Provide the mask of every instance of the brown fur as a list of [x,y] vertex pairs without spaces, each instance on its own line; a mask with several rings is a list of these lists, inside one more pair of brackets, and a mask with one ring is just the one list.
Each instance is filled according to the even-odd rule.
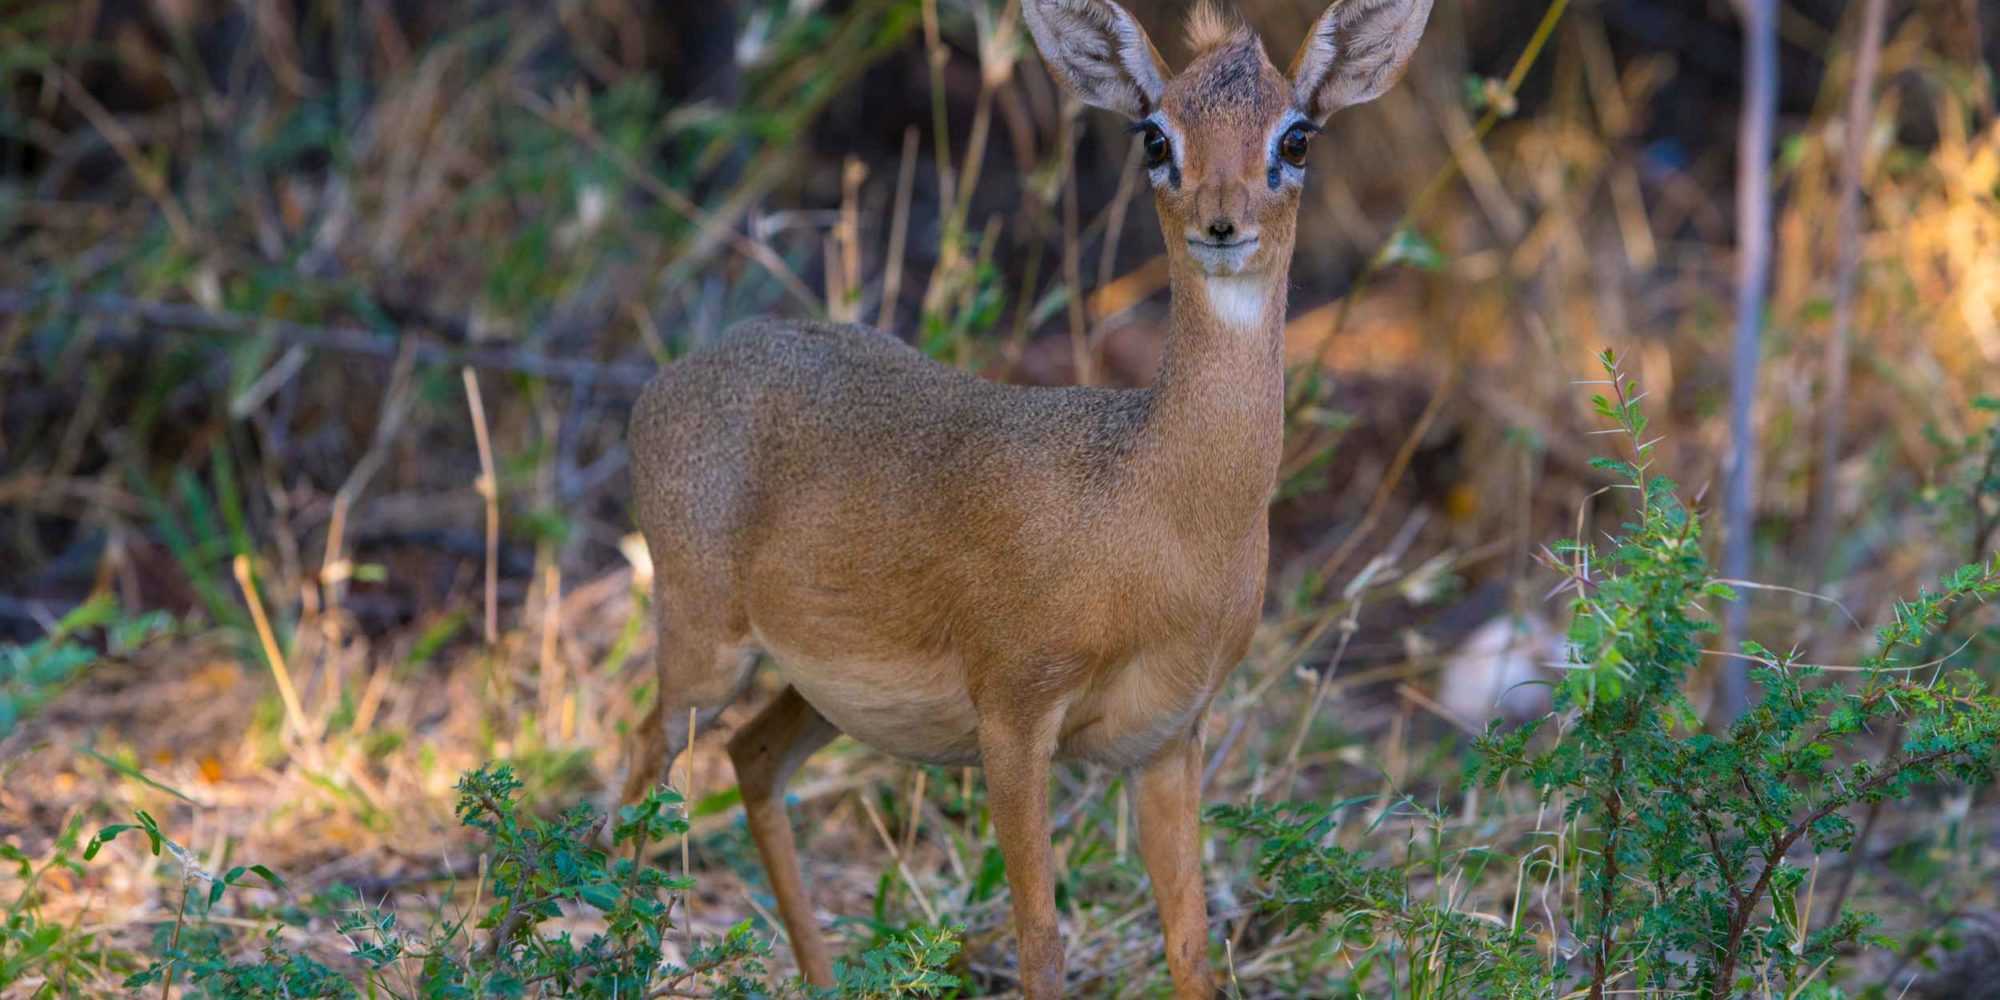
[[[1169,965],[1180,996],[1212,993],[1198,835],[1201,717],[1219,684],[1244,653],[1261,609],[1267,554],[1267,512],[1283,440],[1282,318],[1299,188],[1267,184],[1269,138],[1300,83],[1280,76],[1249,31],[1236,28],[1171,80],[1131,16],[1105,0],[1027,0],[1027,22],[1056,71],[1091,104],[1158,114],[1182,137],[1178,186],[1155,191],[1174,285],[1167,351],[1155,386],[1136,390],[1014,387],[985,382],[861,326],[757,320],[663,371],[644,392],[630,422],[635,508],[655,565],[660,701],[642,724],[624,797],[643,794],[684,747],[689,709],[713,716],[743,690],[756,649],[767,650],[790,688],[730,743],[752,830],[803,971],[825,984],[831,963],[807,901],[781,799],[785,777],[837,731],[914,760],[984,764],[994,820],[1013,892],[1025,994],[1060,996],[1064,983],[1047,827],[1048,766],[1060,757],[1137,770],[1143,855],[1160,901]],[[1219,272],[1187,242],[1222,221],[1256,243],[1239,263]]]

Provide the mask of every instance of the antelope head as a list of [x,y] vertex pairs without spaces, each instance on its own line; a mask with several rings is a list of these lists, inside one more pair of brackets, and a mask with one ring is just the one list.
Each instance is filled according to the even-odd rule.
[[1283,281],[1294,248],[1298,207],[1313,138],[1335,110],[1374,99],[1395,84],[1422,34],[1432,0],[1337,0],[1316,20],[1285,73],[1272,65],[1259,38],[1245,25],[1232,26],[1205,3],[1195,8],[1187,29],[1193,60],[1177,74],[1171,72],[1135,18],[1112,0],[1026,0],[1024,16],[1050,70],[1084,103],[1122,114],[1140,141],[1178,292],[1188,277],[1205,277],[1211,303],[1226,321],[1236,300],[1261,308],[1261,291]]

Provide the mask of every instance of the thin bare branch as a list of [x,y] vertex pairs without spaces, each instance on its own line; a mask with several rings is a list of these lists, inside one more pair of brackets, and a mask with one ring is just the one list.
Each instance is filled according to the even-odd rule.
[[1837,472],[1842,444],[1856,281],[1860,263],[1861,183],[1874,113],[1873,97],[1887,15],[1887,0],[1866,0],[1862,15],[1861,36],[1855,59],[1844,128],[1838,211],[1838,256],[1831,329],[1826,353],[1817,479],[1808,552],[1817,556],[1812,589],[1819,589],[1831,570]]
[[[1740,120],[1737,183],[1738,258],[1737,262],[1736,329],[1732,354],[1730,429],[1731,449],[1725,489],[1723,576],[1740,580],[1750,576],[1753,539],[1754,494],[1758,463],[1753,417],[1760,365],[1763,318],[1770,270],[1772,200],[1770,166],[1777,93],[1776,0],[1740,0],[1745,32],[1745,97]],[[1734,720],[1747,706],[1747,676],[1742,668],[1723,667],[1715,710],[1719,722]],[[1742,600],[1728,605],[1724,628],[1724,648],[1738,647],[1746,627],[1747,605]]]
[[148,334],[187,332],[239,336],[268,336],[316,349],[393,361],[405,342],[412,342],[413,360],[420,365],[454,365],[527,375],[554,381],[584,384],[619,397],[633,398],[652,376],[653,366],[552,357],[531,349],[509,346],[464,346],[441,343],[408,333],[394,336],[355,326],[320,326],[260,316],[210,310],[195,305],[102,294],[66,298],[0,290],[0,315],[20,315],[44,311],[88,315],[114,324],[92,334],[100,342],[138,341]]

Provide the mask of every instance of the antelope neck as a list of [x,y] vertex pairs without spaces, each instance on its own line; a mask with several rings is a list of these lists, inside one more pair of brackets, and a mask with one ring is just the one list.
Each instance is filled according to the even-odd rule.
[[1273,490],[1282,446],[1284,376],[1283,372],[1284,270],[1254,275],[1211,276],[1181,260],[1173,270],[1168,338],[1144,432],[1148,446],[1139,452],[1153,486],[1148,492],[1168,505],[1170,515],[1186,527],[1228,537],[1256,526]]

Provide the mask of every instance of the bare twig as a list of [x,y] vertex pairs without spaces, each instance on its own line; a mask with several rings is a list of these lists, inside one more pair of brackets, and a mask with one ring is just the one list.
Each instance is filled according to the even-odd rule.
[[[860,207],[861,189],[869,171],[861,158],[850,155],[844,163],[842,174],[842,200],[836,235],[839,252],[839,272],[841,276],[842,300],[827,302],[829,317],[839,322],[856,323],[860,321],[861,258],[860,251]],[[826,266],[831,270],[835,264],[830,258]]]
[[1887,16],[1887,0],[1866,0],[1862,14],[1861,37],[1855,60],[1846,115],[1838,209],[1839,255],[1835,280],[1832,327],[1826,353],[1817,484],[1808,552],[1817,555],[1812,590],[1820,590],[1831,568],[1836,485],[1845,410],[1856,279],[1860,263],[1861,185],[1873,115],[1873,93]]
[[[103,294],[66,298],[0,290],[0,315],[20,315],[46,310],[88,315],[113,322],[114,326],[93,332],[98,341],[135,340],[141,332],[191,332],[241,336],[268,336],[315,349],[392,360],[408,345],[415,364],[454,365],[516,373],[553,381],[587,384],[597,390],[630,398],[652,377],[652,366],[553,357],[519,347],[479,347],[448,345],[409,334],[394,336],[355,326],[319,326],[260,316],[210,310],[194,305]],[[129,327],[124,332],[114,327],[122,323]]]
[[1018,0],[1008,0],[997,22],[990,20],[983,4],[972,7],[978,36],[981,71],[981,86],[976,102],[966,148],[961,163],[952,217],[961,230],[970,213],[971,203],[982,173],[985,150],[990,132],[991,113],[995,94],[1012,78],[1015,57],[1014,32],[1019,21]]
[[[923,0],[921,6],[922,24],[930,83],[934,151],[933,156],[938,176],[939,193],[938,204],[946,205],[955,203],[955,188],[950,143],[949,115],[946,100],[944,72],[950,54],[942,42],[936,0]],[[950,253],[948,239],[946,247],[941,247],[941,253]]]
[[[691,815],[695,804],[695,777],[693,757],[695,743],[698,733],[698,706],[689,705],[687,736],[682,753],[684,771],[683,792],[686,811]],[[694,912],[693,877],[691,866],[691,824],[688,829],[683,830],[680,845],[682,876],[689,882],[689,888],[683,891],[682,907],[687,916],[686,922],[690,948],[694,943],[693,916]]]
[[129,169],[140,186],[158,206],[179,244],[185,246],[195,246],[194,227],[188,215],[175,198],[164,176],[139,149],[132,133],[65,69],[51,65],[48,70],[55,78],[70,101],[103,137]]
[[1388,501],[1408,468],[1418,447],[1441,411],[1444,403],[1455,392],[1457,368],[1452,367],[1438,387],[1394,456],[1361,519],[1336,550],[1321,567],[1320,578],[1329,581],[1344,565],[1371,532],[1386,508]]
[[828,306],[827,319],[837,323],[853,322],[843,304],[850,302],[843,269],[838,263],[841,253],[841,239],[837,232],[829,232],[822,238],[823,282],[823,294]]
[[1288,796],[1297,771],[1299,758],[1312,723],[1324,701],[1332,679],[1344,658],[1350,642],[1360,627],[1358,621],[1366,587],[1378,563],[1366,567],[1347,589],[1347,611],[1340,621],[1340,635],[1334,654],[1316,677],[1312,696],[1300,714],[1279,771],[1271,786],[1278,798]]
[[927,772],[919,766],[915,771],[912,790],[909,797],[910,807],[903,829],[901,850],[906,856],[913,851],[916,838],[920,823],[927,780]]
[[885,273],[877,327],[885,331],[892,330],[901,289],[903,265],[915,173],[918,131],[913,125],[905,131],[891,221],[889,240],[885,256]]
[[[1320,340],[1308,368],[1314,370],[1323,367],[1327,353],[1344,328],[1355,299],[1379,270],[1387,265],[1397,235],[1423,212],[1461,170],[1460,160],[1455,155],[1430,180],[1406,208],[1391,234],[1370,258],[1335,311],[1328,331]],[[1480,143],[1506,114],[1505,109],[1524,81],[1528,72],[1537,61],[1568,5],[1568,0],[1552,0],[1503,84],[1499,95],[1473,127],[1468,143]],[[1296,404],[1299,400],[1292,397],[1287,404]]]
[[353,568],[345,554],[345,527],[352,506],[379,469],[408,412],[410,376],[414,366],[414,341],[407,341],[394,367],[375,432],[368,449],[350,472],[334,496],[320,571],[321,603],[325,610],[338,608]]
[[[1137,190],[1143,146],[1135,141],[1130,144],[1120,175],[1120,185],[1106,214],[1095,285],[1093,290],[1092,305],[1098,304],[1105,289],[1111,286],[1116,277],[1115,267],[1126,217]],[[1109,311],[1093,308],[1087,311],[1087,318],[1092,325],[1089,346],[1093,354],[1107,331]]]
[[539,700],[543,717],[542,722],[544,730],[551,738],[567,740],[570,736],[567,714],[563,709],[563,670],[558,648],[562,603],[562,574],[558,561],[552,557],[544,565],[544,599],[541,614],[541,630],[539,656]]
[[258,592],[249,559],[246,555],[238,554],[233,561],[233,572],[242,590],[286,712],[288,722],[294,733],[301,740],[309,738],[309,731],[302,705]]
[[178,944],[184,924],[193,873],[184,867],[180,884],[180,900],[175,922],[168,945],[169,958],[162,972],[161,1000],[166,1000],[170,995],[173,981],[174,962],[171,956],[178,950]]
[[498,560],[499,532],[498,486],[486,415],[476,375],[469,366],[462,373],[482,471],[474,487],[485,503],[485,552],[484,639],[489,648],[497,643]]
[[533,93],[523,90],[515,95],[519,104],[547,123],[579,139],[633,182],[705,233],[723,233],[722,238],[732,250],[765,270],[809,313],[819,313],[821,304],[776,251],[767,244],[738,232],[722,218],[711,215],[622,152],[605,143],[587,121],[558,113],[554,107]]
[[863,788],[856,795],[884,847],[888,850],[898,874],[931,923],[939,921],[937,911],[915,879],[906,862],[905,856],[888,830],[878,810],[872,802],[869,789]]
[[1081,273],[1078,194],[1074,151],[1075,108],[1066,108],[1061,124],[1062,164],[1062,274],[1069,291],[1067,313],[1071,344],[1075,383],[1085,385],[1095,383],[1094,362],[1089,350],[1087,318],[1085,314]]
[[1779,592],[1830,605],[1840,613],[1850,625],[1857,629],[1862,628],[1862,624],[1849,610],[1845,605],[1832,596],[1803,589],[1740,579],[1716,578],[1710,582],[1725,584],[1733,588]]

